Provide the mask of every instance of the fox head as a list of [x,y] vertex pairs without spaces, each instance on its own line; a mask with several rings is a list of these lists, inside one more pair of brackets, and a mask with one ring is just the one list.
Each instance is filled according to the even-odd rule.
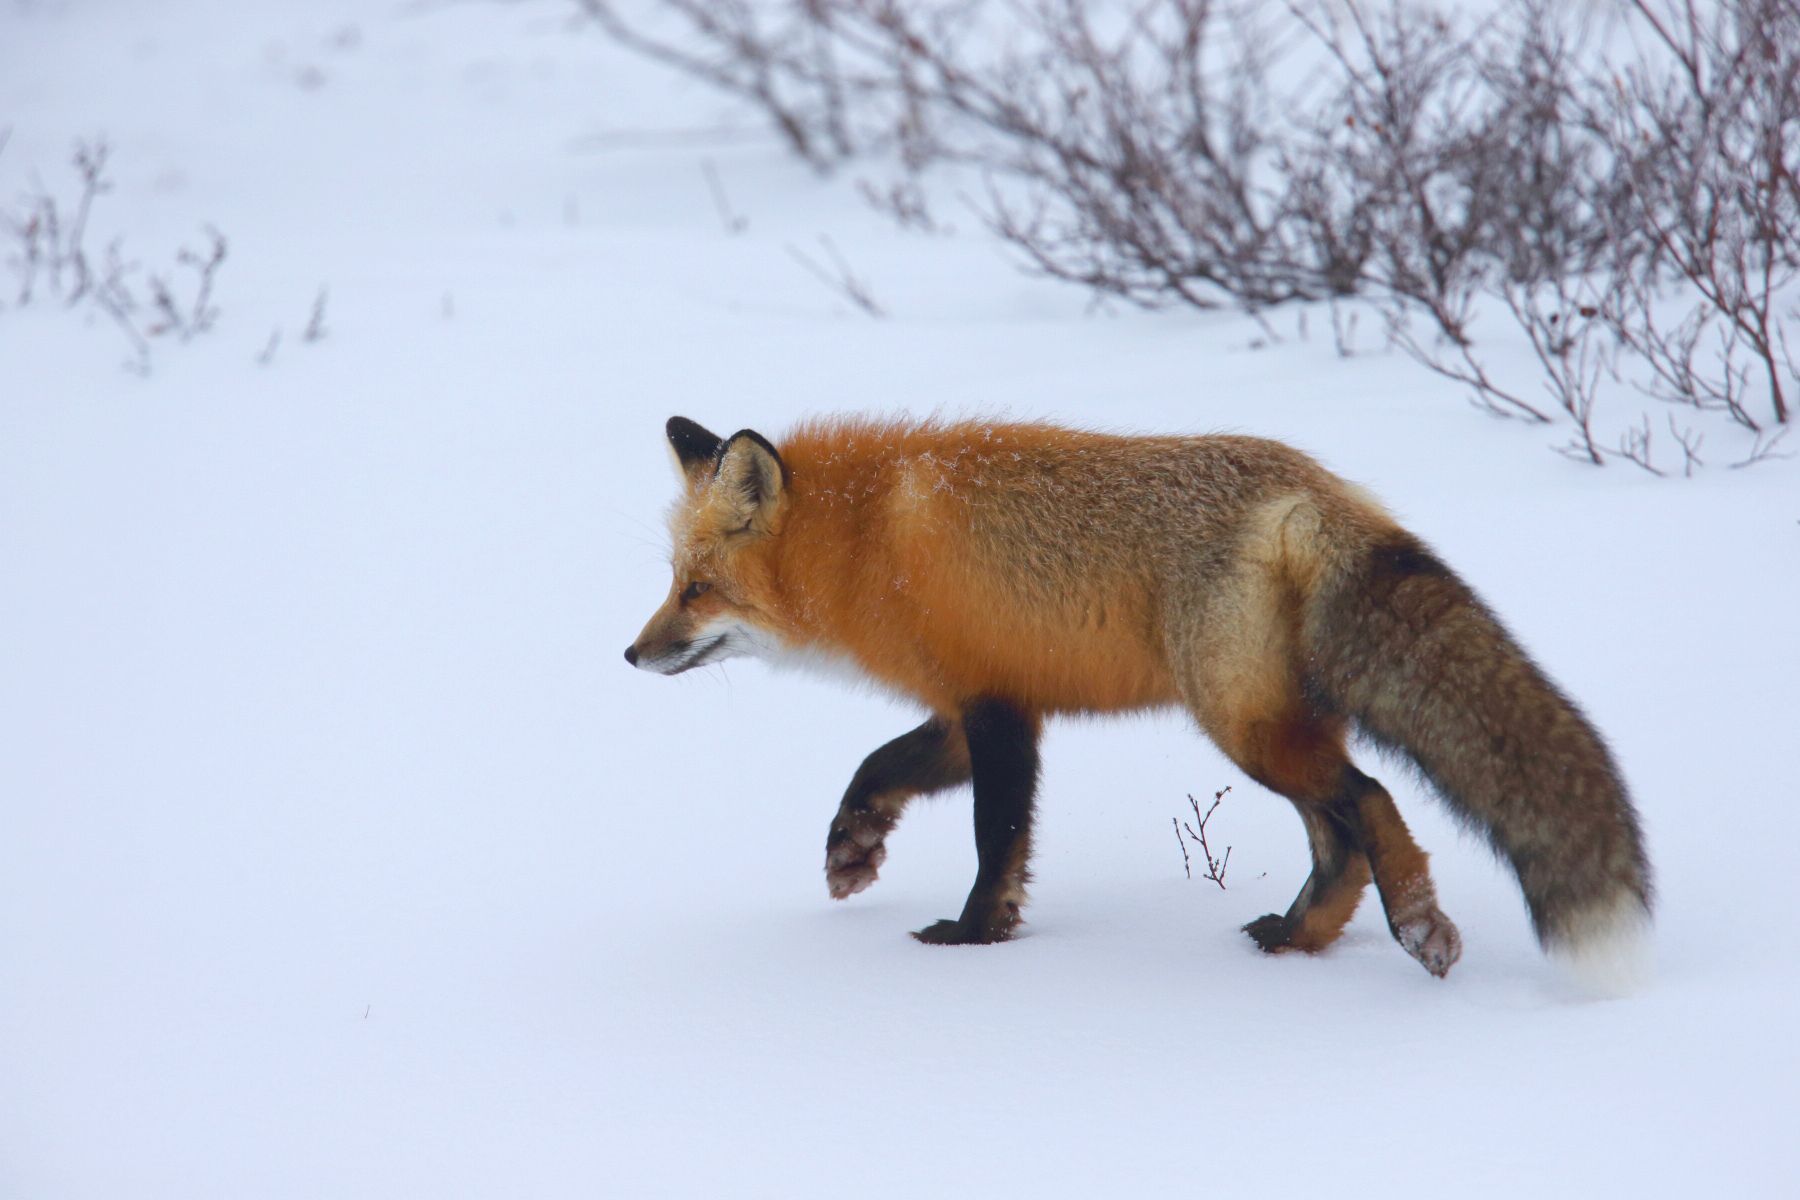
[[733,656],[770,653],[780,645],[783,625],[774,602],[772,548],[790,501],[787,469],[775,447],[759,433],[745,429],[724,440],[686,417],[672,417],[665,428],[685,486],[671,515],[673,578],[669,594],[625,653],[627,663],[668,676]]

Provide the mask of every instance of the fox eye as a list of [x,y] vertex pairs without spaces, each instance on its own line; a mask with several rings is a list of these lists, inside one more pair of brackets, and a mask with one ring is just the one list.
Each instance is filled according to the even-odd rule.
[[713,584],[706,582],[696,581],[690,583],[681,594],[681,600],[685,603],[696,599],[710,590]]

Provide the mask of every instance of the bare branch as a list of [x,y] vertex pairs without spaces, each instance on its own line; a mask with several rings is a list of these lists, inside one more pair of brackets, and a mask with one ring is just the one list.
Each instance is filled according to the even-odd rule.
[[856,276],[829,237],[821,234],[818,239],[831,263],[829,270],[790,243],[785,246],[789,255],[813,276],[868,316],[875,318],[886,317],[885,311],[873,297],[865,281]]
[[328,298],[328,289],[322,286],[316,296],[307,323],[302,331],[301,340],[306,343],[313,344],[323,340],[328,332],[325,322],[326,307]]
[[1186,797],[1194,815],[1194,821],[1188,824],[1172,818],[1184,860],[1184,871],[1188,878],[1192,878],[1191,862],[1186,841],[1182,837],[1183,832],[1200,848],[1206,865],[1206,879],[1216,883],[1222,890],[1226,888],[1225,877],[1232,847],[1227,846],[1223,856],[1215,856],[1210,849],[1207,837],[1208,824],[1225,796],[1232,789],[1229,785],[1214,794],[1212,803],[1203,814],[1196,799],[1190,794]]
[[[179,271],[141,273],[139,263],[124,256],[119,238],[113,238],[99,257],[89,248],[93,219],[99,200],[114,190],[107,170],[112,151],[104,139],[77,142],[70,158],[75,178],[74,200],[66,205],[40,182],[24,199],[24,207],[18,213],[0,209],[0,231],[10,235],[12,251],[7,260],[17,277],[16,304],[28,306],[41,294],[60,300],[68,308],[89,304],[104,314],[126,339],[131,350],[124,366],[135,374],[148,374],[151,359],[149,338],[173,331],[184,341],[212,328],[219,312],[212,302],[218,271],[226,256],[226,238],[213,227],[205,226],[210,245],[204,252],[182,247],[176,251],[174,266],[192,272],[191,291],[174,281]],[[0,137],[0,150],[11,136]]]
[[725,192],[722,181],[714,164],[710,159],[703,159],[701,166],[722,225],[728,234],[736,235],[744,232],[748,228],[749,220],[733,209]]
[[[1124,8],[1083,0],[940,0],[659,0],[661,23],[625,21],[609,0],[576,1],[618,41],[753,103],[798,155],[822,171],[871,148],[896,151],[903,175],[895,184],[859,183],[869,201],[906,227],[933,228],[919,173],[938,163],[978,167],[986,187],[976,211],[1029,271],[1082,286],[1100,303],[1260,312],[1288,301],[1330,299],[1337,351],[1350,352],[1336,299],[1369,297],[1396,349],[1469,390],[1482,410],[1538,423],[1571,422],[1565,453],[1595,466],[1620,457],[1652,471],[1652,422],[1604,420],[1602,406],[1621,385],[1731,421],[1755,436],[1789,424],[1800,377],[1790,334],[1800,263],[1800,0],[1628,0],[1625,39],[1589,38],[1584,8],[1542,0],[1504,0],[1478,17],[1440,0],[1137,0]],[[1475,314],[1504,309],[1531,348],[1549,404],[1497,380],[1471,328]],[[59,269],[57,211],[39,211],[21,259],[23,287]],[[829,243],[825,263],[789,245],[803,268],[866,313],[881,310]],[[1699,430],[1669,423],[1685,476],[1701,467]],[[703,168],[726,229],[742,228],[710,163]],[[1671,285],[1688,308],[1669,309]]]

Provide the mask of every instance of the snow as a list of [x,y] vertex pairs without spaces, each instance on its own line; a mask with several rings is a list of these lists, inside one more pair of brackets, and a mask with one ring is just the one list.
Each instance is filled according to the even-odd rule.
[[[628,1196],[1219,1195],[1788,1195],[1800,931],[1795,904],[1800,466],[1785,460],[1678,482],[1576,465],[1544,449],[1566,435],[1481,417],[1448,384],[1375,347],[1339,359],[1322,312],[1273,319],[1280,342],[1238,317],[1091,313],[1085,295],[1022,275],[951,199],[954,237],[903,233],[864,207],[849,177],[819,180],[759,133],[708,145],[643,135],[749,121],[725,101],[573,29],[561,5],[0,1],[0,197],[65,185],[73,139],[106,133],[118,183],[94,219],[134,255],[163,263],[208,220],[230,237],[215,331],[156,351],[147,377],[122,370],[128,347],[104,319],[46,302],[0,312],[0,1197]],[[1288,903],[1306,871],[1294,817],[1171,716],[1053,726],[1045,742],[1034,895],[1024,936],[999,948],[925,948],[905,933],[958,910],[974,871],[966,794],[909,812],[874,889],[834,903],[820,873],[829,818],[861,756],[919,720],[904,704],[750,661],[667,680],[629,669],[619,655],[669,587],[661,515],[675,490],[660,432],[668,414],[775,434],[807,414],[848,411],[1034,416],[1130,430],[1240,430],[1290,439],[1372,489],[1470,579],[1609,736],[1638,797],[1659,877],[1655,978],[1624,1000],[1573,1000],[1533,943],[1515,885],[1400,770],[1375,762],[1433,861],[1466,952],[1446,982],[1432,979],[1393,944],[1371,899],[1339,946],[1317,959],[1259,957],[1238,926]],[[1233,848],[1226,889],[1183,877],[1168,818],[1230,784],[1209,832]],[[794,262],[827,235],[892,316],[867,319]],[[733,236],[716,212],[704,161],[749,225]],[[300,338],[318,290],[328,289],[325,339]]]

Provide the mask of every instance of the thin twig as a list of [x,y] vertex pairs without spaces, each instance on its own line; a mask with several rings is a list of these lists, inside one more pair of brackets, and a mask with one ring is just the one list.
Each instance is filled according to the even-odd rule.
[[328,296],[328,289],[322,286],[316,297],[307,323],[302,334],[302,340],[308,344],[320,342],[328,332],[325,322],[325,315]]
[[748,227],[748,219],[734,211],[727,196],[717,169],[710,159],[703,159],[701,166],[722,225],[728,234],[735,235],[743,233]]
[[[1211,851],[1206,834],[1208,823],[1224,797],[1231,789],[1229,785],[1214,794],[1213,802],[1202,815],[1196,799],[1190,793],[1187,798],[1195,818],[1195,823],[1177,823],[1178,842],[1184,827],[1188,837],[1199,846],[1207,865],[1206,878],[1216,883],[1222,890],[1226,887],[1225,876],[1232,847],[1227,846],[1223,857],[1215,857]],[[1185,869],[1189,864],[1186,844],[1182,843]],[[1191,868],[1187,877],[1192,878]]]
[[790,256],[818,280],[872,318],[886,317],[885,311],[873,297],[864,281],[855,276],[828,236],[820,235],[819,241],[831,261],[833,270],[828,270],[791,243],[785,247]]
[[1740,469],[1773,459],[1781,459],[1794,457],[1793,453],[1777,453],[1775,449],[1793,429],[1789,424],[1778,429],[1761,431],[1757,433],[1751,450],[1747,457],[1731,464],[1732,469]]

